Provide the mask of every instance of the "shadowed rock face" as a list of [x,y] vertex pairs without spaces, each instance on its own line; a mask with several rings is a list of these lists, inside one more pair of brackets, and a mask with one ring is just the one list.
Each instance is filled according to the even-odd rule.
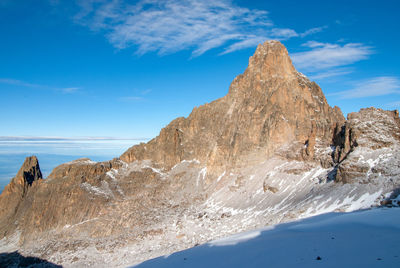
[[[245,72],[234,79],[226,96],[213,102],[194,109],[188,118],[179,118],[171,122],[168,126],[161,130],[160,135],[146,144],[141,144],[131,148],[120,157],[126,162],[149,159],[168,169],[183,160],[196,159],[207,165],[209,171],[214,169],[218,171],[228,166],[242,166],[264,160],[272,155],[279,149],[290,144],[298,143],[294,157],[313,160],[314,154],[315,139],[330,144],[335,134],[335,127],[340,126],[345,120],[339,108],[330,108],[319,86],[294,69],[286,48],[279,42],[275,41],[268,41],[258,46],[254,55],[250,58],[248,67]],[[306,151],[300,151],[306,144]]]
[[17,174],[5,188],[3,192],[0,196],[0,231],[10,229],[9,223],[10,224],[14,218],[21,203],[26,197],[32,189],[32,188],[36,188],[42,179],[42,175],[39,164],[38,160],[35,156],[31,156],[26,158],[23,164]]
[[38,160],[35,155],[30,157],[27,157],[24,162],[17,174],[13,179],[10,184],[6,187],[5,191],[20,191],[23,195],[27,191],[30,186],[36,181],[42,179],[42,174],[40,169]]
[[[36,157],[28,157],[17,174],[0,196],[0,251],[5,242],[8,252],[11,244],[28,256],[38,256],[56,263],[78,266],[117,264],[123,266],[188,247],[228,234],[335,210],[349,211],[370,206],[382,195],[400,187],[400,121],[397,113],[370,108],[349,115],[346,122],[339,108],[329,106],[319,86],[295,70],[284,46],[278,41],[268,41],[257,47],[255,54],[250,58],[248,68],[231,83],[228,94],[222,98],[194,109],[187,118],[177,118],[161,131],[159,135],[149,142],[131,147],[118,159],[102,162],[94,162],[85,157],[56,167],[44,181]],[[329,183],[332,179],[339,183]]]

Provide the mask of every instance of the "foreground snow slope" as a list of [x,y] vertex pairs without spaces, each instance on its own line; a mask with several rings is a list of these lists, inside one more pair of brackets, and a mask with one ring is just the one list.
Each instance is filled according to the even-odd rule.
[[349,213],[330,213],[302,220],[242,233],[218,240],[180,252],[147,261],[134,267],[140,268],[149,267],[400,267],[400,208],[380,208]]

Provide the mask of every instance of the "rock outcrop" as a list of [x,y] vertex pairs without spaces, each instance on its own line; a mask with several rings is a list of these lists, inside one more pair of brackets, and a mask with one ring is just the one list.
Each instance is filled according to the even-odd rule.
[[[67,224],[72,224],[80,222],[83,220],[97,216],[111,197],[113,186],[113,182],[104,174],[113,168],[119,168],[122,164],[119,160],[115,160],[99,163],[93,162],[86,158],[73,161],[59,166],[55,168],[46,180],[42,180],[42,176],[37,159],[35,156],[27,158],[17,175],[5,189],[0,196],[1,209],[0,213],[0,233],[4,235],[19,228],[23,238],[21,242],[30,237],[36,237],[37,234],[43,231],[63,227]],[[86,193],[89,191],[95,191],[97,195],[94,199]]]
[[22,198],[27,192],[29,188],[35,182],[42,179],[42,175],[39,164],[38,160],[35,156],[31,156],[26,158],[23,164],[15,177],[11,180],[10,184],[5,187],[4,192],[10,194],[18,193]]
[[111,266],[127,266],[146,259],[186,248],[226,235],[255,228],[333,211],[350,211],[380,204],[400,188],[400,126],[398,113],[372,108],[349,114],[346,121],[338,107],[330,107],[318,85],[296,71],[284,46],[278,41],[268,41],[258,46],[245,72],[234,79],[227,95],[213,102],[195,108],[187,118],[178,118],[161,130],[160,135],[149,142],[130,147],[119,159],[97,163],[85,158],[63,164],[55,168],[47,179],[43,179],[36,157],[27,158],[17,175],[0,196],[0,252],[16,250],[60,264],[79,267],[92,265]]
[[245,72],[234,79],[226,96],[213,102],[194,109],[188,118],[179,118],[171,122],[168,126],[161,130],[160,135],[146,144],[141,144],[133,147],[122,155],[121,159],[128,163],[139,160],[152,160],[167,170],[183,160],[196,159],[207,165],[209,172],[216,168],[218,172],[228,166],[238,167],[259,162],[275,154],[280,149],[290,146],[297,145],[290,149],[290,154],[297,159],[301,157],[312,160],[314,156],[314,148],[316,140],[329,144],[334,136],[335,127],[342,125],[345,120],[339,108],[330,108],[319,86],[295,70],[286,49],[279,41],[268,41],[258,46],[254,55],[250,58],[248,67]]
[[[334,157],[338,161],[337,172],[335,179],[338,182],[348,183],[353,182],[361,182],[368,183],[377,180],[382,180],[386,177],[390,177],[400,176],[400,172],[399,167],[396,167],[400,158],[399,152],[400,134],[400,121],[397,110],[393,111],[385,111],[381,109],[371,108],[362,109],[358,112],[350,113],[341,133],[341,140],[335,150]],[[386,164],[378,168],[379,164]]]
[[26,197],[32,189],[32,188],[36,188],[42,179],[42,175],[39,164],[38,160],[35,156],[31,156],[26,158],[23,164],[17,174],[5,188],[0,196],[0,235],[3,230],[3,236],[7,234],[7,230],[12,222],[21,204]]

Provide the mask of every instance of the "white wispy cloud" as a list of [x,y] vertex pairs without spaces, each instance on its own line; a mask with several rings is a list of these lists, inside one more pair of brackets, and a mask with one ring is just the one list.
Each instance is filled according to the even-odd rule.
[[132,93],[134,94],[128,96],[124,96],[117,98],[117,101],[124,102],[141,102],[146,100],[148,94],[149,94],[153,91],[150,89],[146,89],[142,90],[134,89]]
[[271,30],[271,34],[274,38],[279,39],[288,39],[294,37],[298,37],[299,35],[295,30],[287,28],[274,28]]
[[299,70],[312,72],[331,69],[331,68],[349,65],[368,58],[373,52],[372,47],[357,43],[350,43],[342,45],[338,44],[324,43],[310,41],[302,45],[311,48],[311,50],[291,54],[293,62]]
[[276,27],[268,16],[268,12],[264,10],[252,9],[241,7],[228,0],[201,1],[197,0],[167,0],[163,1],[147,0],[142,0],[136,3],[128,3],[124,1],[88,0],[80,0],[79,4],[82,10],[75,16],[75,21],[94,30],[104,31],[107,38],[112,45],[119,49],[134,47],[137,54],[141,55],[150,52],[156,52],[160,55],[168,54],[183,50],[191,50],[193,58],[215,48],[223,48],[222,54],[230,53],[237,50],[255,46],[267,39],[275,39],[284,40],[295,37],[302,37],[322,31],[323,27],[312,28],[299,35],[294,29]]
[[26,87],[37,88],[42,88],[43,86],[41,85],[30,83],[23,81],[14,79],[4,78],[0,78],[0,83],[5,84],[13,85],[18,86]]
[[134,102],[143,101],[144,99],[143,97],[137,96],[124,96],[126,97],[122,97],[118,98],[118,101],[125,102]]
[[264,42],[267,38],[262,36],[254,36],[250,37],[250,35],[247,39],[240,41],[236,42],[224,49],[224,50],[221,54],[220,52],[221,55],[226,54],[239,50],[247,48],[256,46],[259,44]]
[[80,88],[76,87],[71,87],[67,88],[61,88],[60,90],[64,93],[73,93],[77,92]]
[[346,67],[344,68],[335,68],[327,70],[321,71],[323,72],[319,72],[309,75],[310,79],[317,80],[325,79],[334,77],[341,76],[349,74],[353,72],[353,68]]
[[142,90],[141,93],[142,95],[146,95],[150,93],[151,92],[153,91],[150,89],[144,89],[146,90]]
[[47,86],[49,85],[36,84],[20,80],[13,79],[7,78],[0,78],[0,84],[6,84],[11,85],[24,87],[41,89],[50,90],[61,92],[67,94],[76,93],[81,88],[77,87],[67,87],[63,88],[57,87]]
[[398,78],[389,76],[384,76],[382,77],[377,77],[355,83],[354,87],[351,89],[338,92],[330,94],[328,94],[332,96],[336,96],[341,99],[347,99],[360,98],[381,96],[393,94],[400,94],[400,81]]
[[327,26],[320,26],[322,27],[317,27],[309,29],[304,32],[300,34],[300,37],[304,38],[304,37],[315,34],[321,32],[325,29],[329,27]]
[[327,28],[327,26],[323,26],[321,27],[317,27],[309,29],[301,33],[296,32],[295,30],[288,28],[275,28],[271,29],[269,33],[272,38],[279,40],[285,40],[296,37],[301,37],[301,38],[321,32],[325,29]]
[[16,86],[33,88],[51,90],[61,92],[67,94],[76,93],[81,88],[77,87],[54,87],[46,85],[37,84],[31,83],[25,81],[7,78],[0,78],[0,84],[6,84]]

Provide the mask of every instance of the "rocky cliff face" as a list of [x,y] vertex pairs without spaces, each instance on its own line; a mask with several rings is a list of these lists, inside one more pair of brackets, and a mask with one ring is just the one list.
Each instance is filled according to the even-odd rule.
[[342,138],[341,145],[337,146],[335,153],[339,163],[337,166],[337,173],[335,178],[337,182],[349,183],[353,182],[374,183],[400,176],[400,169],[398,163],[400,155],[398,146],[400,141],[400,121],[398,111],[385,111],[380,109],[370,108],[362,109],[357,113],[352,113],[348,115],[348,119],[342,130],[341,136]]
[[[183,160],[189,160],[196,159],[207,165],[209,172],[214,169],[223,170],[227,166],[244,166],[258,162],[271,156],[280,148],[296,145],[292,149],[292,156],[313,160],[315,142],[319,141],[329,145],[335,134],[335,129],[344,122],[344,118],[339,108],[330,108],[319,86],[295,70],[285,47],[277,41],[269,41],[258,46],[254,55],[250,58],[248,67],[244,73],[235,78],[230,87],[229,92],[225,97],[194,109],[188,118],[178,118],[161,131],[159,136],[148,143],[135,146],[130,149],[121,156],[121,160],[128,163],[139,160],[151,160],[168,169]],[[306,151],[300,151],[305,145]]]
[[375,205],[400,189],[400,122],[398,113],[369,108],[350,114],[346,121],[339,108],[329,106],[319,86],[294,69],[285,46],[276,41],[268,41],[258,47],[245,72],[234,79],[226,96],[211,103],[195,108],[187,118],[177,118],[161,131],[158,137],[145,144],[133,146],[118,159],[99,163],[86,159],[79,159],[56,167],[47,179],[43,180],[36,157],[27,158],[22,168],[0,196],[0,251],[15,250],[69,266],[105,265],[126,266],[146,259],[189,247],[232,233],[332,211],[350,211]]
[[21,203],[28,198],[27,197],[32,190],[36,188],[42,179],[42,174],[40,170],[38,159],[34,156],[26,158],[23,164],[17,174],[5,188],[3,192],[0,196],[0,235],[3,231],[3,236],[8,234],[8,230],[11,229],[14,224],[13,219],[18,218],[17,214],[20,209]]
[[110,192],[114,185],[109,185],[105,173],[113,168],[117,168],[122,165],[120,161],[116,160],[100,163],[93,162],[88,159],[79,159],[59,166],[55,168],[46,180],[42,180],[42,175],[39,166],[38,161],[36,157],[29,157],[25,161],[17,175],[5,189],[0,198],[1,205],[0,218],[0,231],[5,235],[18,229],[22,236],[21,242],[32,237],[34,240],[38,234],[43,231],[63,227],[67,224],[76,223],[80,222],[88,218],[94,217],[99,214],[109,197],[99,198],[94,201],[88,196],[87,191],[84,186],[89,185],[95,190],[104,188]]

